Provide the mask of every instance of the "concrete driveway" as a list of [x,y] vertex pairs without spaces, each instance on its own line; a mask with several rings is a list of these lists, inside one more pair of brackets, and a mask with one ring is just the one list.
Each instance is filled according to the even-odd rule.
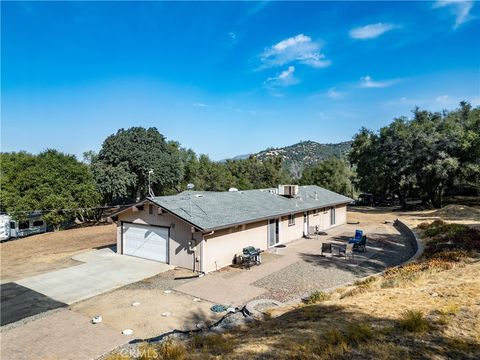
[[54,300],[42,294],[17,284],[13,283],[0,284],[1,309],[0,325],[3,326],[7,324],[12,323],[25,318],[51,310],[67,306],[68,305]]
[[67,304],[71,304],[143,279],[171,269],[173,266],[149,260],[128,256],[118,255],[109,248],[104,249],[89,251],[73,257],[74,259],[85,263],[80,265],[35,276],[16,281],[17,284],[47,296],[56,301]]

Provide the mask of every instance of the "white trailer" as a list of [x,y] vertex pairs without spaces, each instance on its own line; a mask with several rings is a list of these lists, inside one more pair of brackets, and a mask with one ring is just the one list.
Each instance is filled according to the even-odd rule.
[[11,217],[5,214],[0,214],[0,241],[8,240],[11,236],[11,232],[10,227]]

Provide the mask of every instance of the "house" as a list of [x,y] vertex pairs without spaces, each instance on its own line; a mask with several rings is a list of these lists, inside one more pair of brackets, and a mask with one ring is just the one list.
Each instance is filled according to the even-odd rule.
[[201,272],[211,272],[231,264],[236,255],[241,254],[244,247],[251,246],[263,249],[290,242],[310,233],[315,229],[324,230],[346,223],[346,206],[352,199],[317,186],[281,185],[277,188],[240,191],[210,192],[206,191],[187,191],[171,196],[152,197],[110,216],[117,224],[117,253],[145,258]]

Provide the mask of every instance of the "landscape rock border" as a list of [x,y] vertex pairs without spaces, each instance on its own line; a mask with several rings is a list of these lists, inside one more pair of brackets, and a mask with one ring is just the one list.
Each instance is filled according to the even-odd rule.
[[424,246],[423,242],[422,242],[417,234],[407,225],[398,218],[394,221],[393,225],[398,230],[406,235],[408,239],[416,250],[415,254],[402,264],[410,263],[415,261],[423,254]]
[[254,300],[247,303],[244,308],[243,310],[246,315],[256,318],[261,317],[265,314],[264,313],[255,309],[256,306],[263,304],[274,304],[275,306],[279,306],[284,305],[283,303],[272,299],[257,299],[259,300]]

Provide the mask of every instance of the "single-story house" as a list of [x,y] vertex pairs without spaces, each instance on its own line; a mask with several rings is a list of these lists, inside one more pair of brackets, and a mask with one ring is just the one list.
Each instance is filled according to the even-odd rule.
[[244,247],[253,246],[262,250],[300,238],[311,233],[314,229],[325,230],[346,223],[346,206],[352,199],[317,186],[279,185],[278,188],[239,191],[235,189],[223,192],[197,191],[187,191],[171,196],[150,197],[111,216],[117,224],[117,252],[121,254],[135,256],[162,262],[200,272],[211,272],[231,264],[236,255],[241,254]]

